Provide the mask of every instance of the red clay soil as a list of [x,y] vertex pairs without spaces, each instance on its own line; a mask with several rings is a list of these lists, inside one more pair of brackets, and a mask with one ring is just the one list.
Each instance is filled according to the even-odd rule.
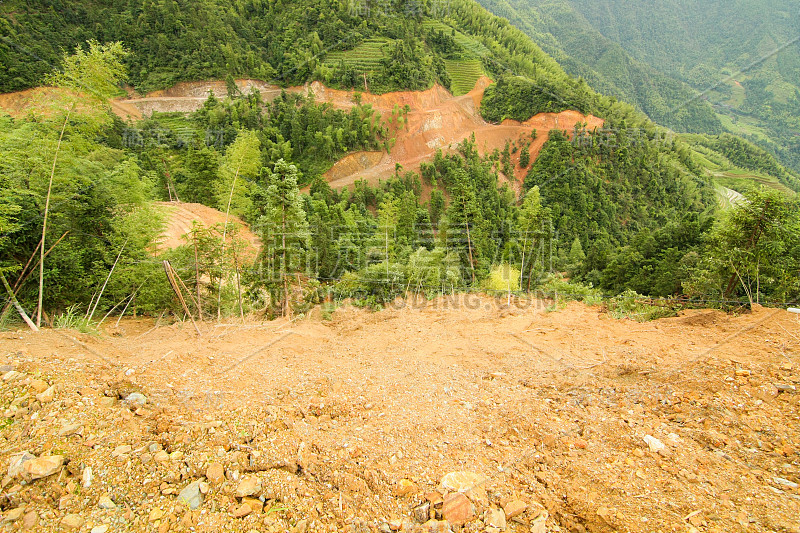
[[[194,221],[208,228],[218,225],[224,225],[226,218],[225,213],[201,204],[193,203],[158,202],[156,204],[167,212],[167,220],[164,232],[157,245],[159,251],[176,248],[188,242],[184,236],[189,234],[192,229]],[[254,258],[260,248],[260,240],[248,227],[242,220],[231,214],[228,219],[229,234],[234,225],[239,227],[239,239],[243,239],[247,245],[242,255],[248,258]]]
[[[470,93],[456,98],[439,84],[426,91],[389,93],[381,95],[362,94],[361,101],[376,108],[386,120],[397,105],[401,110],[407,104],[410,108],[405,126],[393,132],[396,142],[390,154],[384,154],[380,161],[370,167],[361,166],[348,175],[338,163],[325,175],[332,187],[341,188],[363,179],[372,184],[393,174],[397,163],[407,170],[417,170],[421,162],[432,158],[437,149],[452,150],[474,133],[479,153],[485,154],[504,147],[506,142],[528,137],[535,128],[539,135],[530,148],[532,162],[537,157],[551,129],[561,129],[571,134],[576,124],[585,123],[588,129],[603,127],[603,119],[573,111],[539,114],[524,122],[508,120],[499,125],[487,123],[480,115],[479,108],[485,89],[492,81],[483,76]],[[318,101],[327,102],[338,108],[346,109],[353,106],[353,92],[330,89],[316,82],[309,87]],[[527,170],[519,166],[519,151],[511,157],[516,167],[512,185],[518,193]],[[361,153],[351,154],[348,158],[361,158]],[[348,169],[353,165],[345,164]]]
[[[438,84],[425,91],[395,92],[378,95],[361,92],[361,103],[372,105],[387,122],[396,106],[400,109],[407,105],[410,109],[403,128],[391,127],[396,143],[389,154],[377,152],[359,152],[347,155],[324,175],[333,188],[343,188],[362,178],[372,185],[392,175],[398,162],[405,170],[417,170],[422,162],[431,159],[438,149],[449,151],[474,134],[478,150],[482,155],[503,149],[507,141],[513,142],[528,137],[535,128],[539,137],[530,146],[531,162],[536,159],[551,129],[565,130],[570,136],[576,124],[585,124],[588,129],[603,127],[603,119],[573,111],[539,114],[524,122],[508,120],[499,125],[487,123],[480,115],[479,109],[485,88],[493,81],[483,76],[469,94],[457,97]],[[123,118],[140,118],[155,111],[190,112],[199,108],[212,90],[219,98],[227,95],[225,81],[203,81],[199,82],[181,82],[166,90],[149,93],[143,98],[128,96],[112,101],[112,110]],[[339,109],[351,109],[354,104],[354,91],[330,89],[318,82],[305,86],[289,88],[288,91],[307,94],[312,92],[318,102],[326,102]],[[31,104],[33,96],[47,95],[51,88],[40,88],[0,96],[0,107],[17,116]],[[246,94],[253,88],[260,90],[265,101],[270,101],[282,92],[280,88],[255,80],[236,80],[239,89]],[[519,167],[519,151],[511,156],[515,167],[515,177],[501,176],[501,181],[508,182],[518,194],[527,169]]]

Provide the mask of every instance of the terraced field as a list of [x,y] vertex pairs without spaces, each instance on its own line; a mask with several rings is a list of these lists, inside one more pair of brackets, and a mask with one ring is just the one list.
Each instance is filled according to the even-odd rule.
[[345,65],[350,66],[367,71],[372,71],[377,70],[380,66],[380,61],[386,56],[393,41],[386,39],[371,39],[360,44],[351,50],[339,52],[332,52],[328,54],[325,63],[330,66],[336,66],[343,61]]
[[714,172],[716,182],[723,186],[737,191],[742,192],[755,185],[759,185],[772,188],[794,197],[796,193],[781,183],[773,177],[747,171],[733,170],[722,172]]
[[456,97],[467,93],[473,89],[478,79],[484,74],[481,62],[476,59],[471,60],[445,60],[446,69],[451,81],[451,91]]
[[[490,52],[484,45],[475,39],[463,33],[456,31],[454,35],[454,38],[457,44],[461,46],[468,54],[478,58],[488,55]],[[428,20],[422,23],[427,30],[441,30],[447,33],[451,33],[454,29],[439,21]]]

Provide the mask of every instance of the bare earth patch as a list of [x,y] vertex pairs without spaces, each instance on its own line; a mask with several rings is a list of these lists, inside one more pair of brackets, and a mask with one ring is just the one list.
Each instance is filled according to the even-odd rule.
[[[105,531],[476,531],[573,532],[800,531],[798,365],[800,322],[785,311],[759,308],[740,317],[713,311],[687,311],[680,316],[642,324],[608,317],[601,308],[575,304],[548,314],[540,301],[514,307],[487,297],[469,296],[371,312],[344,306],[328,322],[314,316],[291,321],[201,324],[202,338],[187,323],[155,326],[152,320],[130,320],[98,337],[63,330],[6,332],[0,336],[1,393],[4,418],[0,435],[3,517],[11,529]],[[32,480],[29,470],[48,474]]]

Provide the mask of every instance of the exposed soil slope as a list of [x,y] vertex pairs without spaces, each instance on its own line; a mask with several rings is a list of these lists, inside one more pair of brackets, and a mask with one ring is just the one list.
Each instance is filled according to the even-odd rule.
[[[175,248],[188,242],[183,236],[190,234],[194,221],[207,228],[212,228],[217,225],[221,228],[225,223],[226,218],[225,213],[207,206],[196,203],[168,202],[155,203],[167,212],[167,218],[165,230],[157,244],[157,248],[161,250]],[[247,245],[242,254],[255,257],[260,247],[260,241],[244,222],[232,214],[228,219],[229,230],[236,225],[239,230],[238,238],[243,240]]]
[[[535,160],[551,129],[559,129],[571,134],[576,124],[585,124],[588,129],[602,127],[602,119],[572,111],[539,114],[524,123],[508,120],[499,125],[488,123],[481,118],[479,108],[485,88],[492,82],[488,77],[481,77],[472,92],[456,98],[439,84],[425,91],[388,93],[381,95],[361,93],[361,103],[373,105],[387,122],[392,115],[392,111],[408,105],[410,109],[403,127],[392,126],[391,135],[397,140],[390,154],[375,152],[351,153],[335,164],[325,175],[332,187],[343,188],[362,178],[372,185],[394,174],[397,163],[407,170],[417,170],[421,162],[431,159],[438,149],[451,150],[474,134],[478,150],[482,154],[490,153],[496,149],[502,150],[506,143],[529,137],[535,128],[539,137],[530,146],[531,161]],[[130,95],[112,102],[112,109],[123,118],[140,118],[154,112],[190,112],[199,108],[212,90],[219,98],[227,95],[226,84],[221,81],[204,82],[182,82],[167,90],[153,92],[141,98]],[[286,89],[304,94],[313,93],[317,101],[326,102],[339,109],[350,109],[354,104],[354,92],[331,89],[315,81],[307,86]],[[31,100],[31,94],[53,89],[34,89],[28,91],[0,96],[0,107],[16,114],[21,114]],[[237,80],[238,89],[246,94],[253,88],[258,89],[265,101],[270,101],[282,93],[280,88],[255,80]],[[515,176],[501,176],[519,194],[527,170],[519,167],[519,152],[511,156],[515,167]]]
[[[389,93],[382,95],[361,94],[362,103],[371,104],[387,119],[396,106],[401,109],[407,104],[410,108],[404,127],[392,130],[397,142],[389,154],[384,154],[380,160],[371,166],[348,172],[342,168],[351,169],[351,164],[337,164],[325,175],[332,187],[339,188],[350,185],[358,179],[363,179],[372,184],[394,173],[396,164],[401,164],[405,170],[417,170],[421,162],[431,159],[438,149],[451,150],[474,134],[478,150],[482,154],[490,153],[496,149],[503,150],[507,141],[514,142],[523,137],[527,139],[535,128],[538,136],[530,147],[531,161],[536,159],[551,129],[565,130],[571,135],[576,124],[584,123],[590,129],[603,126],[602,119],[572,111],[539,114],[524,122],[508,120],[499,125],[487,123],[480,115],[479,108],[485,88],[492,82],[489,78],[481,77],[472,92],[456,98],[439,84],[426,91]],[[317,82],[309,86],[318,101],[328,102],[337,107],[347,109],[353,105],[353,92],[328,89]],[[519,167],[519,152],[511,156],[515,166],[515,176],[507,176],[518,193],[527,170]],[[360,159],[361,154],[347,156]]]
[[[99,338],[68,331],[14,332],[0,335],[1,392],[7,419],[0,434],[0,466],[4,471],[23,449],[39,456],[59,455],[69,463],[62,469],[58,459],[40,459],[36,472],[55,462],[46,477],[24,484],[25,472],[3,480],[2,516],[16,524],[36,522],[40,531],[80,522],[83,532],[106,523],[112,531],[422,531],[420,523],[445,516],[452,523],[428,522],[423,531],[457,531],[500,531],[490,524],[506,522],[506,532],[800,532],[800,397],[795,390],[800,381],[800,322],[786,311],[762,309],[739,317],[699,310],[645,324],[610,319],[601,309],[571,303],[565,310],[546,314],[540,306],[506,308],[491,298],[472,296],[410,308],[394,308],[375,313],[348,307],[335,311],[332,322],[312,318],[264,323],[201,324],[203,338],[181,323],[153,328],[153,321],[130,320]],[[446,473],[474,472],[458,496],[458,485],[440,483]],[[199,504],[193,511],[177,497],[183,490]]]

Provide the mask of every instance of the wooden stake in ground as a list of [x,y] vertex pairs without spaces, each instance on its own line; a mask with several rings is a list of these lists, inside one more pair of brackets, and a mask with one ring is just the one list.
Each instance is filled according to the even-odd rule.
[[34,331],[39,331],[39,329],[28,316],[16,298],[16,297],[3,273],[0,270],[0,277],[6,289],[13,304],[23,319],[30,328]]
[[67,114],[60,134],[54,158],[49,181],[44,214],[40,252],[39,292],[38,296],[37,317],[36,324],[38,328],[41,322],[43,299],[43,282],[45,251],[45,241],[47,222],[49,211],[49,206],[53,181],[56,167],[57,160],[64,134],[72,109],[70,109]]
[[174,292],[178,297],[186,314],[188,315],[191,320],[193,325],[199,336],[203,336],[197,325],[187,305],[180,289],[176,281],[177,274],[172,267],[168,260],[164,260],[163,263],[168,280]]

